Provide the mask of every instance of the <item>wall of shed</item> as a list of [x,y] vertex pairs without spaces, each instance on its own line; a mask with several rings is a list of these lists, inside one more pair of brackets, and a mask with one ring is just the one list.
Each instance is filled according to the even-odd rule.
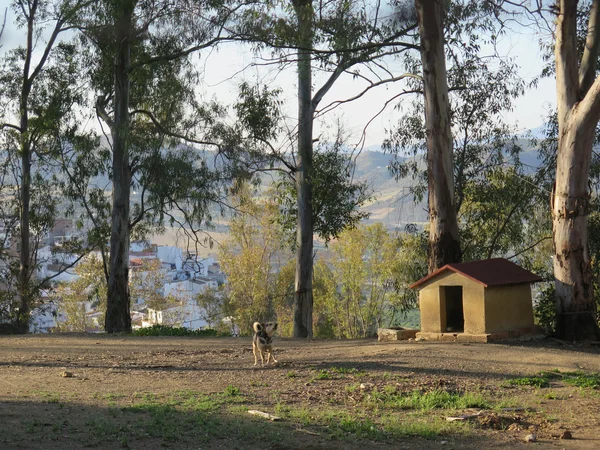
[[531,288],[529,284],[488,287],[485,291],[485,333],[500,331],[516,330],[523,328],[532,327],[534,324],[531,291]]
[[485,324],[484,287],[480,284],[454,272],[448,271],[441,274],[422,287],[419,293],[421,320],[421,332],[446,333],[446,307],[443,286],[463,286],[463,291],[464,333],[475,334],[485,333]]

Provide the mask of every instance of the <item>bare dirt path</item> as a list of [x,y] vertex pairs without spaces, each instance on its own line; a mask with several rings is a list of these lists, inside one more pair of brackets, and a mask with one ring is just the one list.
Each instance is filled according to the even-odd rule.
[[[552,382],[550,387],[509,386],[507,381],[545,371],[600,373],[600,348],[591,346],[570,346],[551,341],[498,344],[418,343],[379,343],[373,340],[308,342],[276,338],[277,366],[254,369],[250,338],[194,338],[87,335],[36,335],[0,338],[0,448],[72,449],[79,448],[249,448],[256,445],[272,449],[314,448],[516,448],[533,446],[537,448],[600,449],[600,391]],[[438,409],[416,410],[391,403],[397,393],[427,392],[475,393],[490,402],[491,416],[467,425],[444,421],[451,412]],[[282,416],[284,420],[274,423],[248,416],[245,410],[253,408]],[[537,435],[536,444],[525,444],[522,439],[532,431]],[[557,439],[567,428],[575,439]]]

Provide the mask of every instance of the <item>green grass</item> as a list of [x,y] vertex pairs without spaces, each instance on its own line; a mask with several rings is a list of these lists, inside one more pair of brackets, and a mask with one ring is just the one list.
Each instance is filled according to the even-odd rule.
[[59,403],[61,399],[61,394],[56,392],[44,391],[33,391],[32,394],[36,396],[41,398],[44,402],[49,403]]
[[355,368],[337,367],[333,367],[329,368],[329,371],[333,373],[342,374],[344,375],[349,374],[354,374],[352,375],[360,374],[364,373]]
[[324,370],[320,370],[315,376],[314,379],[319,380],[329,380],[333,378],[329,371],[325,369],[322,369]]
[[343,378],[347,375],[352,376],[361,376],[367,374],[355,368],[335,367],[335,366],[327,369],[312,369],[318,371],[313,377],[311,381],[318,380],[329,380]]
[[600,388],[600,374],[594,373],[586,373],[582,371],[568,372],[561,372],[557,370],[551,371],[544,371],[534,376],[513,379],[507,381],[507,385],[520,386],[533,386],[537,388],[544,388],[550,386],[550,380],[561,381],[569,385],[590,389],[596,389]]
[[429,411],[435,409],[445,409],[452,410],[470,408],[489,408],[490,404],[482,395],[467,392],[463,393],[451,392],[440,390],[436,390],[427,392],[413,391],[409,393],[391,392],[390,390],[382,392],[373,392],[368,396],[364,400],[365,405],[374,408],[383,409],[411,409],[425,411]]
[[563,373],[565,383],[575,386],[583,388],[596,389],[600,388],[600,374],[596,373],[591,373],[587,374],[582,371],[577,371],[575,372],[569,372]]
[[420,412],[411,415],[387,411],[380,414],[371,414],[354,410],[348,411],[337,408],[321,409],[311,409],[278,404],[274,411],[287,421],[294,422],[305,427],[311,427],[317,430],[323,430],[328,434],[330,439],[339,440],[348,440],[363,439],[374,441],[389,441],[393,439],[412,437],[419,437],[427,439],[432,439],[441,435],[461,434],[467,431],[470,425],[465,423],[449,423],[439,417]]
[[[221,393],[209,393],[193,390],[178,390],[166,393],[140,392],[128,396],[112,393],[97,393],[92,395],[102,406],[96,406],[92,410],[67,419],[56,412],[60,410],[59,405],[50,405],[52,419],[29,417],[27,422],[22,422],[24,435],[29,442],[41,442],[54,440],[66,435],[83,447],[96,447],[127,448],[134,445],[160,445],[173,448],[190,444],[200,447],[220,439],[229,439],[237,445],[260,443],[268,446],[276,444],[293,444],[294,438],[293,428],[300,426],[313,430],[326,438],[343,442],[360,440],[391,442],[398,438],[415,437],[431,439],[441,435],[456,435],[466,432],[465,424],[447,424],[441,413],[430,411],[477,406],[484,406],[485,402],[477,395],[442,391],[399,393],[392,384],[382,387],[381,392],[365,392],[357,398],[358,404],[325,404],[309,406],[296,403],[288,404],[276,397],[273,412],[286,420],[273,423],[247,414],[248,409],[257,408],[268,412],[272,409],[267,405],[256,404],[257,399],[233,385],[226,386]],[[57,394],[44,392],[43,397],[56,398]],[[354,390],[361,391],[357,382]],[[332,371],[323,371],[330,375]]]
[[226,397],[232,397],[241,395],[241,391],[239,388],[232,385],[228,385],[225,389],[223,393]]
[[525,377],[508,380],[506,384],[513,386],[532,386],[538,388],[544,388],[549,386],[549,380],[547,377],[539,376],[534,376],[530,377]]

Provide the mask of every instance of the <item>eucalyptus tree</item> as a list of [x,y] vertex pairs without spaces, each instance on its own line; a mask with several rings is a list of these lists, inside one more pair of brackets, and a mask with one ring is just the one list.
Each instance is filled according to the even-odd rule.
[[[557,93],[558,123],[558,140],[555,184],[552,199],[552,211],[554,246],[554,270],[557,301],[557,322],[556,331],[559,336],[569,340],[598,339],[600,335],[598,326],[597,309],[594,301],[592,276],[589,253],[588,218],[590,210],[589,174],[596,128],[600,119],[600,78],[597,65],[600,46],[600,1],[584,2],[573,0],[562,0],[557,5],[554,53]],[[578,46],[578,21],[582,16],[587,22],[585,46]]]
[[36,289],[41,283],[31,283],[37,267],[36,252],[41,237],[54,223],[60,198],[57,187],[56,166],[54,162],[61,150],[65,133],[78,134],[78,127],[75,112],[83,100],[79,83],[81,75],[76,56],[76,48],[64,35],[73,28],[70,24],[91,1],[61,0],[56,1],[34,0],[15,0],[10,7],[16,18],[15,22],[24,32],[23,44],[15,48],[6,49],[0,74],[1,128],[5,141],[6,161],[12,171],[9,176],[12,193],[18,193],[13,204],[13,210],[18,219],[18,227],[12,231],[19,236],[18,248],[19,258],[16,288],[19,304],[13,308],[16,312],[16,324],[23,333],[28,330],[29,315]]
[[[191,55],[213,46],[225,37],[224,25],[235,9],[224,2],[148,0],[105,0],[90,6],[81,27],[87,48],[92,85],[96,94],[96,112],[110,133],[112,200],[110,219],[110,247],[107,266],[108,286],[105,327],[107,332],[130,331],[128,272],[129,245],[131,233],[160,229],[167,223],[193,226],[210,216],[208,206],[211,200],[219,201],[216,185],[223,175],[206,164],[203,153],[179,144],[183,142],[208,147],[218,139],[214,136],[207,138],[224,110],[212,102],[200,104],[196,99],[194,88],[198,75],[191,59]],[[140,191],[137,204],[131,209],[132,193],[135,189]]]
[[[397,158],[390,166],[397,177],[413,176],[412,192],[419,201],[427,191],[429,198],[430,228],[429,271],[463,255],[467,259],[505,256],[519,247],[528,208],[538,196],[532,195],[531,183],[535,181],[520,162],[519,155],[522,149],[513,129],[503,122],[502,113],[511,110],[513,100],[523,93],[525,83],[517,76],[517,66],[509,59],[493,52],[503,29],[494,12],[500,11],[497,6],[487,2],[454,1],[444,5],[433,2],[417,2],[422,32],[420,38],[423,49],[419,58],[412,56],[404,58],[408,68],[415,73],[423,72],[423,80],[411,79],[406,92],[413,95],[412,106],[384,141],[384,149],[409,159]],[[421,157],[427,157],[426,169],[420,161]],[[486,56],[481,56],[484,46],[490,51]],[[441,239],[441,233],[446,232],[446,238]]]
[[[355,1],[341,2],[314,2],[310,0],[293,0],[289,2],[275,2],[255,8],[249,8],[240,21],[240,34],[261,49],[266,47],[275,51],[277,64],[284,66],[294,62],[297,68],[298,112],[295,140],[295,162],[292,170],[295,177],[297,205],[296,230],[296,255],[294,337],[312,337],[312,285],[314,214],[314,186],[312,178],[314,172],[314,122],[317,117],[350,99],[337,100],[322,106],[322,101],[339,79],[345,75],[351,75],[367,83],[365,91],[406,77],[407,75],[394,76],[377,62],[384,56],[409,49],[419,49],[410,39],[403,39],[416,29],[415,19],[391,12],[391,6],[379,0],[369,4]],[[314,75],[318,72],[324,76],[321,83],[315,82]],[[368,70],[361,72],[360,66],[369,66]],[[352,98],[361,98],[363,91]],[[366,73],[374,74],[371,79]]]
[[449,263],[460,262],[462,257],[459,237],[456,206],[454,195],[453,156],[453,141],[451,132],[450,107],[446,69],[446,54],[444,50],[444,32],[445,2],[438,0],[433,1],[415,0],[418,19],[423,73],[423,91],[424,95],[427,149],[428,194],[429,202],[429,273]]

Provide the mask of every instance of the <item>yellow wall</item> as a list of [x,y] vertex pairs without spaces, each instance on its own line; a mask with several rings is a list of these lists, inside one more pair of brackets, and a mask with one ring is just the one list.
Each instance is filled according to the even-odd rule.
[[446,322],[445,313],[446,309],[442,286],[463,286],[463,310],[465,319],[464,328],[465,333],[476,334],[485,333],[484,287],[480,284],[454,272],[448,271],[437,277],[422,288],[419,293],[421,317],[421,331],[426,332],[441,333],[446,332],[445,326]]
[[486,316],[485,333],[499,331],[513,330],[533,326],[533,314],[531,292],[531,288],[529,284],[488,287],[485,293],[485,318]]

